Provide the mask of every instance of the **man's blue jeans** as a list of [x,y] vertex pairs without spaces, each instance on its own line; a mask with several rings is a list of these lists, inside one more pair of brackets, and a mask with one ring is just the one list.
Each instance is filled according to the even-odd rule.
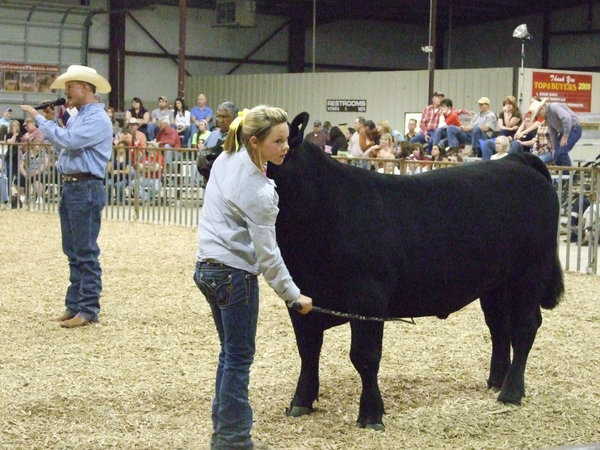
[[582,128],[578,125],[571,127],[571,131],[567,140],[567,144],[564,146],[560,146],[560,140],[563,134],[559,134],[555,139],[552,139],[552,143],[554,151],[554,157],[555,165],[560,166],[571,166],[572,164],[568,152],[570,152],[574,146],[581,137],[582,133]]
[[97,243],[101,222],[101,213],[106,201],[103,180],[94,179],[63,183],[62,192],[59,208],[62,236],[62,243],[63,251],[68,258],[70,273],[70,285],[67,290],[65,301],[66,313],[70,315],[77,315],[89,321],[97,321],[100,308],[99,300],[102,287],[101,277],[102,273],[99,261],[100,250]]
[[250,434],[253,418],[253,412],[248,400],[249,373],[255,352],[255,341],[259,308],[258,281],[256,275],[217,263],[197,262],[194,277],[194,281],[209,303],[221,345],[218,361],[215,388],[215,395],[212,407],[213,433],[211,439],[211,448],[220,449],[228,449],[232,448],[249,449],[254,448]]
[[448,147],[457,148],[461,144],[466,144],[472,142],[472,132],[465,132],[461,130],[461,128],[453,125],[447,126],[447,133]]

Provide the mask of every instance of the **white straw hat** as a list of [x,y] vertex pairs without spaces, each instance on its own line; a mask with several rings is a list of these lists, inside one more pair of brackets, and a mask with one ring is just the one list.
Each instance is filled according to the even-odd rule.
[[79,65],[70,65],[66,72],[57,77],[50,87],[52,89],[64,89],[67,81],[81,81],[89,83],[95,86],[97,93],[109,93],[111,89],[110,83],[105,78],[98,74],[96,70],[90,67]]
[[536,100],[533,100],[530,106],[529,111],[531,114],[532,120],[535,120],[539,112],[542,107],[546,102],[547,98],[545,98],[540,101]]

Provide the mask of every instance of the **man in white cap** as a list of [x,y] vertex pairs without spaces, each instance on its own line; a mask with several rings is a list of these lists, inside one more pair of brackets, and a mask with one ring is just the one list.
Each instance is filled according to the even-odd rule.
[[533,119],[540,117],[545,118],[551,138],[555,164],[559,166],[571,166],[572,164],[568,154],[581,137],[582,133],[582,129],[578,117],[567,105],[560,103],[546,103],[546,99],[542,99],[541,101],[535,100],[531,103],[529,110]]
[[100,309],[99,299],[102,288],[101,269],[98,257],[100,252],[97,242],[101,220],[101,212],[105,204],[104,176],[106,167],[112,153],[112,124],[102,104],[97,102],[96,93],[109,93],[112,86],[90,66],[72,65],[52,83],[51,89],[64,89],[69,103],[78,109],[79,113],[68,122],[66,128],[62,128],[52,121],[47,120],[30,105],[21,105],[21,109],[28,113],[47,139],[60,151],[56,167],[62,178],[62,192],[59,208],[61,224],[63,252],[68,256],[71,283],[67,290],[65,298],[65,312],[55,319],[65,328],[74,328],[98,321]]

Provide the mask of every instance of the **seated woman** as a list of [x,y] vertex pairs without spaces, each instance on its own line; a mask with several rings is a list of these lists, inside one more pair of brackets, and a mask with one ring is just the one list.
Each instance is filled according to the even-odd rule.
[[509,139],[505,136],[498,136],[495,141],[495,149],[496,153],[491,156],[490,160],[495,160],[500,159],[504,157],[508,154],[509,146]]
[[[432,161],[437,161],[441,162],[444,161],[448,161],[448,156],[445,147],[439,143],[434,145],[433,143],[431,153]],[[432,171],[433,170],[441,167],[445,167],[443,165],[433,164],[431,166]]]
[[142,132],[146,137],[148,136],[147,127],[148,123],[150,120],[150,114],[143,105],[142,100],[138,97],[133,97],[131,105],[133,106],[126,111],[125,122],[126,124],[130,123],[130,119],[133,118],[137,119],[138,127],[138,131]]
[[182,147],[188,147],[190,138],[191,130],[191,113],[187,108],[184,99],[180,97],[177,97],[174,102],[174,123],[178,133],[180,137]]
[[[509,95],[504,98],[502,111],[499,113],[497,123],[497,131],[499,135],[512,138],[518,130],[522,120],[522,116],[517,104],[516,97]],[[482,153],[482,160],[489,160],[494,153],[494,139],[490,139],[483,142],[481,147]],[[516,147],[515,149],[511,149],[511,151],[517,151]]]
[[509,136],[513,136],[518,129],[522,119],[522,115],[518,107],[516,97],[509,95],[504,98],[502,111],[498,114],[498,120],[497,129],[500,135]]
[[[425,152],[422,146],[418,144],[413,144],[412,152],[407,159],[407,161],[422,161],[428,159],[425,155]],[[410,174],[417,174],[427,170],[427,165],[413,163],[407,165],[407,172]]]
[[[372,146],[366,150],[363,156],[367,158],[390,159],[396,159],[396,153],[393,147],[393,139],[390,133],[386,132],[380,136],[380,143]],[[373,166],[377,168],[378,172],[383,173],[400,173],[398,168],[394,162],[389,161],[385,163],[374,163]]]

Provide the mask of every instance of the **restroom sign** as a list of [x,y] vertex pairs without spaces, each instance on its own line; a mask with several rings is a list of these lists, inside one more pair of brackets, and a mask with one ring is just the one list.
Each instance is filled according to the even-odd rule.
[[367,101],[363,99],[328,99],[326,102],[326,111],[329,112],[363,112],[363,113],[367,111]]

